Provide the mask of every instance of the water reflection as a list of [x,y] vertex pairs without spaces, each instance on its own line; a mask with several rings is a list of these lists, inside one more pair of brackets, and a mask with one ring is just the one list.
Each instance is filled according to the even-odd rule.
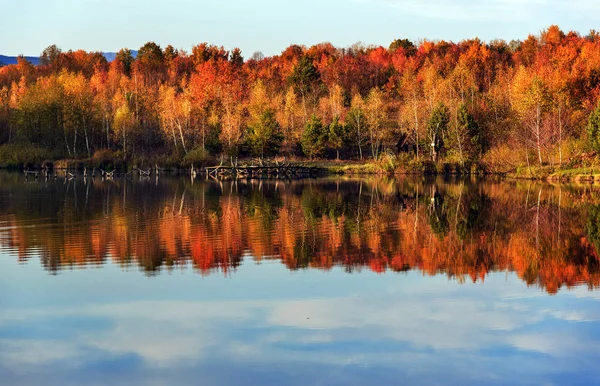
[[313,268],[329,270],[338,265],[348,272],[365,269],[376,272],[417,270],[428,275],[444,274],[461,282],[485,280],[491,271],[513,271],[525,282],[555,294],[561,287],[584,283],[591,289],[600,285],[600,269],[597,249],[600,243],[600,211],[598,191],[589,187],[552,186],[528,182],[513,183],[488,181],[410,178],[392,179],[329,179],[296,181],[289,183],[274,181],[241,181],[233,182],[197,181],[193,184],[187,179],[167,178],[156,180],[117,179],[113,181],[85,181],[81,179],[26,183],[19,174],[0,174],[0,245],[3,250],[16,254],[22,264],[39,255],[45,269],[55,274],[66,268],[101,266],[111,259],[126,270],[137,266],[150,275],[189,266],[204,275],[216,272],[232,274],[244,259],[281,261],[290,270]]
[[409,179],[385,180],[324,179],[292,182],[220,183],[161,177],[160,181],[118,179],[84,184],[82,180],[25,183],[20,175],[0,173],[0,384],[81,385],[222,384],[348,385],[389,384],[599,384],[600,292],[590,290],[598,286],[599,198],[595,189],[522,183]]

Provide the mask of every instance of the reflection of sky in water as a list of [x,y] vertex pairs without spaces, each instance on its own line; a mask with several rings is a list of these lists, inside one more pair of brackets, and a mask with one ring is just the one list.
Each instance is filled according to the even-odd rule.
[[19,267],[14,256],[0,256],[0,378],[3,384],[29,383],[46,384],[271,384],[328,385],[333,384],[462,383],[587,384],[600,382],[599,294],[580,287],[550,297],[538,288],[529,288],[512,273],[492,273],[483,284],[459,284],[443,276],[427,277],[418,272],[375,274],[367,271],[350,275],[337,268],[329,272],[315,270],[291,272],[277,262],[264,262],[259,265],[248,259],[230,278],[216,274],[204,278],[187,269],[153,277],[125,272],[109,262],[104,267],[67,271],[57,277],[46,274],[35,261]]

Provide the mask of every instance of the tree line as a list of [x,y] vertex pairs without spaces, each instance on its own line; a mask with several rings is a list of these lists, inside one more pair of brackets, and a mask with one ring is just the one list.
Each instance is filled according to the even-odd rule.
[[51,45],[42,52],[38,67],[20,57],[17,64],[0,67],[0,145],[42,149],[51,158],[88,158],[103,152],[137,163],[159,158],[165,162],[205,162],[212,157],[267,156],[279,155],[314,158],[377,159],[391,151],[408,153],[408,158],[465,165],[478,162],[497,168],[514,167],[523,163],[562,166],[570,163],[585,153],[600,149],[600,36],[595,30],[585,36],[553,26],[522,41],[494,40],[486,43],[476,38],[459,42],[394,40],[388,47],[356,45],[339,49],[327,42],[309,47],[291,45],[279,55],[264,57],[259,51],[245,61],[239,49],[229,50],[202,42],[188,52],[150,42],[140,48],[135,57],[130,49],[122,49],[110,64],[99,52],[67,51]]

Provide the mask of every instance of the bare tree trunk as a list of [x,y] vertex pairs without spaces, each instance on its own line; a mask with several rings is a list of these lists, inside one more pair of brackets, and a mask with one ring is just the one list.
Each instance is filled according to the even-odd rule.
[[[180,138],[182,143],[182,146],[185,154],[186,153],[187,155],[187,151],[183,134],[182,125],[178,118],[172,118],[172,124],[173,126],[177,126],[179,133]],[[174,132],[173,135],[175,136]]]
[[71,150],[68,143],[67,134],[64,125],[64,121],[61,120],[57,113],[57,121],[60,121],[63,128],[63,132],[64,138],[65,143],[69,157],[73,157],[72,156]]
[[138,99],[138,90],[137,73],[134,77],[135,89],[135,116],[136,120],[139,119]]
[[375,147],[376,145],[374,142],[374,136],[373,131],[374,133],[374,128],[371,127],[369,134],[370,134],[370,138],[371,152],[372,157],[376,160],[377,160],[377,156]]
[[525,149],[526,155],[527,165],[530,176],[532,173],[531,174],[531,169],[529,159],[529,153],[527,148]]
[[90,149],[88,136],[86,122],[85,115],[83,118],[83,124],[85,139],[86,143],[86,147],[88,155],[88,157],[91,157],[91,153]]
[[543,163],[541,151],[541,107],[538,105],[536,108],[536,112],[535,133],[536,141],[538,156],[539,162],[542,167]]
[[205,136],[206,128],[203,120],[202,127],[202,149],[204,152],[205,148]]
[[174,127],[174,123],[172,120],[170,127],[171,125],[172,139],[173,137],[175,152],[177,149],[176,136]]
[[182,141],[182,146],[185,154],[187,154],[187,151],[184,138],[181,124],[178,123],[178,127],[181,141]]
[[416,154],[417,162],[419,159],[419,137],[418,112],[416,102],[417,101],[413,101],[414,122],[415,126],[414,126],[416,141]]
[[561,115],[562,110],[560,106],[559,105],[558,116],[558,121],[559,137],[558,141],[559,153],[559,167],[562,167],[562,113]]
[[455,127],[457,139],[457,141],[459,149],[459,155],[461,163],[461,165],[464,165],[464,162],[462,148],[462,140],[460,131],[458,125],[458,106],[455,113]]
[[437,136],[437,133],[434,133],[432,139],[431,148],[432,160],[435,164],[436,160],[437,154],[435,147],[436,140]]
[[303,90],[301,94],[302,96],[303,113],[304,117],[304,124],[305,122],[305,125],[308,120],[307,112],[306,103],[305,91]]
[[73,144],[73,153],[74,157],[77,157],[76,147],[77,135],[78,131],[77,128],[75,128]]
[[72,157],[72,154],[70,148],[68,144],[67,136],[66,135],[66,131],[65,133],[63,129],[64,135],[65,143],[67,150],[68,153],[70,158]]
[[361,161],[363,158],[362,148],[361,144],[362,140],[361,131],[361,122],[360,115],[357,122],[357,142],[359,150],[359,157]]
[[110,125],[108,115],[105,116],[106,124],[106,132],[107,148],[111,149],[110,148],[110,134],[109,136]]

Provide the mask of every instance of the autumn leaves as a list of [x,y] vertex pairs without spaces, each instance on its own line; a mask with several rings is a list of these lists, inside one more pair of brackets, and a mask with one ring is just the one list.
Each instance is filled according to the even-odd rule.
[[53,45],[43,52],[42,65],[35,67],[21,58],[18,64],[0,68],[0,144],[21,144],[50,151],[54,158],[86,158],[101,150],[114,152],[114,156],[127,160],[150,160],[177,163],[222,156],[265,156],[280,155],[313,158],[378,159],[383,151],[396,151],[398,140],[405,137],[413,159],[464,165],[476,162],[495,170],[498,149],[511,149],[510,165],[540,164],[560,166],[592,145],[592,135],[587,130],[588,117],[597,104],[600,87],[600,41],[596,34],[585,36],[551,27],[520,42],[466,40],[458,43],[423,41],[416,45],[406,39],[393,41],[389,48],[356,45],[341,50],[325,42],[308,48],[292,45],[275,57],[256,55],[245,61],[237,48],[231,51],[204,43],[193,47],[190,53],[147,42],[135,55],[132,51],[123,48],[109,64],[101,54],[78,51],[63,52]]

